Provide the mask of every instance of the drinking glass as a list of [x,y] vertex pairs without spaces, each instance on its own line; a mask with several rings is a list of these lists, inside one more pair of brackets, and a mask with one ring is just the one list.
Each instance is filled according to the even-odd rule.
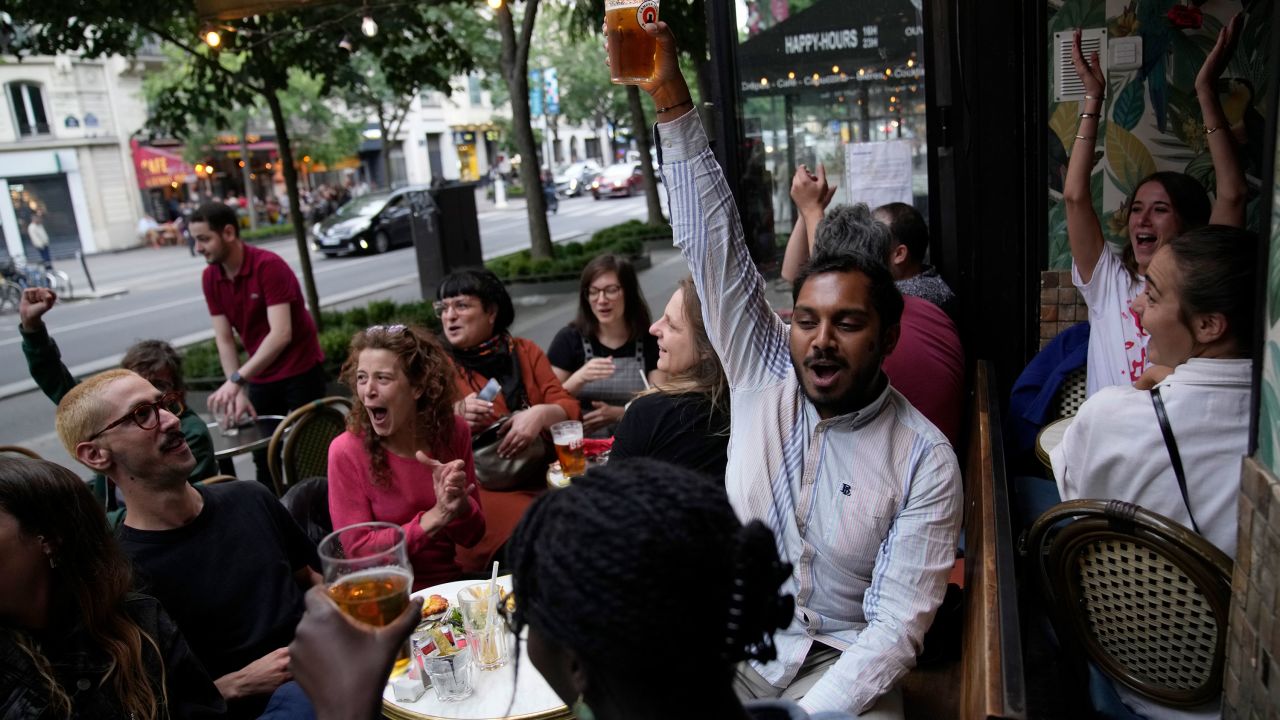
[[[458,596],[467,639],[467,647],[472,650],[473,661],[482,670],[496,669],[506,664],[510,660],[509,631],[500,611],[502,603],[501,588],[495,583],[493,587],[493,603],[490,602],[489,583],[485,582],[468,586],[462,589]],[[489,613],[492,604],[493,613]]]
[[606,20],[611,81],[616,84],[637,84],[651,81],[655,73],[657,48],[656,41],[643,29],[642,24],[657,22],[659,0],[606,0]]
[[[382,522],[365,522],[339,529],[324,538],[318,548],[325,583],[330,597],[344,613],[356,620],[378,627],[388,625],[408,608],[413,577],[412,567],[407,558],[405,532],[398,525]],[[407,645],[397,658],[393,672],[400,672],[407,668],[408,656]]]
[[558,459],[563,473],[566,478],[580,477],[586,472],[586,462],[583,444],[583,427],[581,422],[571,420],[554,424],[550,427]]
[[464,646],[451,655],[442,655],[437,652],[422,657],[423,667],[436,693],[438,699],[443,702],[452,702],[468,698],[473,693],[473,677],[474,671],[470,646]]

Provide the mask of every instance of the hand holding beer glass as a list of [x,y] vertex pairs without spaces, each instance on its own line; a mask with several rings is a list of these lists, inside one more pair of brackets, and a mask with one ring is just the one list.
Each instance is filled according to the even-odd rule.
[[606,0],[606,20],[603,29],[606,40],[607,61],[611,69],[611,77],[615,83],[634,84],[651,95],[657,105],[660,122],[670,121],[693,106],[689,89],[679,69],[675,41],[667,24],[657,19],[657,0]]
[[[343,612],[354,619],[376,627],[386,626],[399,617],[408,605],[413,573],[407,557],[405,532],[398,525],[382,522],[365,522],[339,529],[324,538],[318,548],[323,570],[323,578],[330,597]],[[396,660],[395,671],[402,671],[407,665],[407,646]]]

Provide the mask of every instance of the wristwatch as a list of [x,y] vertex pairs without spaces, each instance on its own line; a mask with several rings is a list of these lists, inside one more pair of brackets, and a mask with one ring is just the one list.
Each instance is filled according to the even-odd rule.
[[233,372],[228,379],[235,384],[240,386],[244,386],[246,384],[247,380],[241,376],[238,370]]

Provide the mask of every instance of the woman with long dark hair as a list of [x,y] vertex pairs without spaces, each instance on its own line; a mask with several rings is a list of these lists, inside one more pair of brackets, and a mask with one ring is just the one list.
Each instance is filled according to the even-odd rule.
[[595,258],[586,265],[581,274],[577,318],[557,333],[547,352],[553,370],[565,389],[580,401],[585,433],[604,438],[612,434],[626,404],[651,384],[659,384],[666,374],[656,368],[659,353],[655,338],[647,332],[651,323],[649,309],[641,292],[634,268],[629,261],[619,255],[605,254]]
[[0,635],[0,711],[4,717],[144,720],[221,717],[226,704],[168,615],[156,599],[131,593],[132,568],[109,531],[103,510],[83,481],[67,469],[47,461],[0,456]]
[[449,356],[433,336],[420,328],[402,325],[373,326],[353,336],[348,357],[342,369],[342,380],[353,391],[353,405],[347,419],[347,431],[334,440],[329,449],[329,505],[334,528],[370,521],[383,521],[400,525],[405,533],[409,557],[413,567],[415,589],[458,579],[463,572],[455,560],[455,546],[472,547],[482,538],[486,527],[475,478],[469,430],[464,420],[454,415],[453,404],[457,394]]
[[1216,179],[1216,192],[1212,208],[1204,187],[1190,176],[1174,172],[1157,172],[1139,181],[1124,206],[1128,240],[1120,252],[1107,244],[1094,206],[1090,183],[1106,85],[1096,53],[1086,61],[1080,48],[1080,30],[1076,31],[1072,49],[1076,72],[1086,90],[1079,125],[1072,147],[1063,192],[1074,280],[1089,308],[1090,333],[1087,366],[1087,391],[1090,396],[1104,387],[1135,383],[1152,362],[1147,353],[1148,334],[1130,306],[1142,291],[1149,264],[1157,249],[1185,231],[1210,223],[1244,227],[1247,189],[1232,130],[1218,98],[1217,81],[1229,63],[1243,20],[1238,14],[1223,29],[1195,79],[1195,91],[1203,114],[1205,139],[1211,155]]
[[691,278],[686,277],[672,296],[662,315],[650,328],[659,348],[657,367],[667,378],[632,401],[617,429],[611,455],[614,460],[630,457],[655,457],[722,479],[726,468],[730,416],[728,383],[722,366],[703,325],[701,304]]

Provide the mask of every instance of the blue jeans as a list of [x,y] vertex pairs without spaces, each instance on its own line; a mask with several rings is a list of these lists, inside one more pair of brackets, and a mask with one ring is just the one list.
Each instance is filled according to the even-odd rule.
[[305,693],[295,681],[290,681],[278,688],[273,694],[263,714],[259,716],[259,720],[316,720],[315,712],[311,702]]

